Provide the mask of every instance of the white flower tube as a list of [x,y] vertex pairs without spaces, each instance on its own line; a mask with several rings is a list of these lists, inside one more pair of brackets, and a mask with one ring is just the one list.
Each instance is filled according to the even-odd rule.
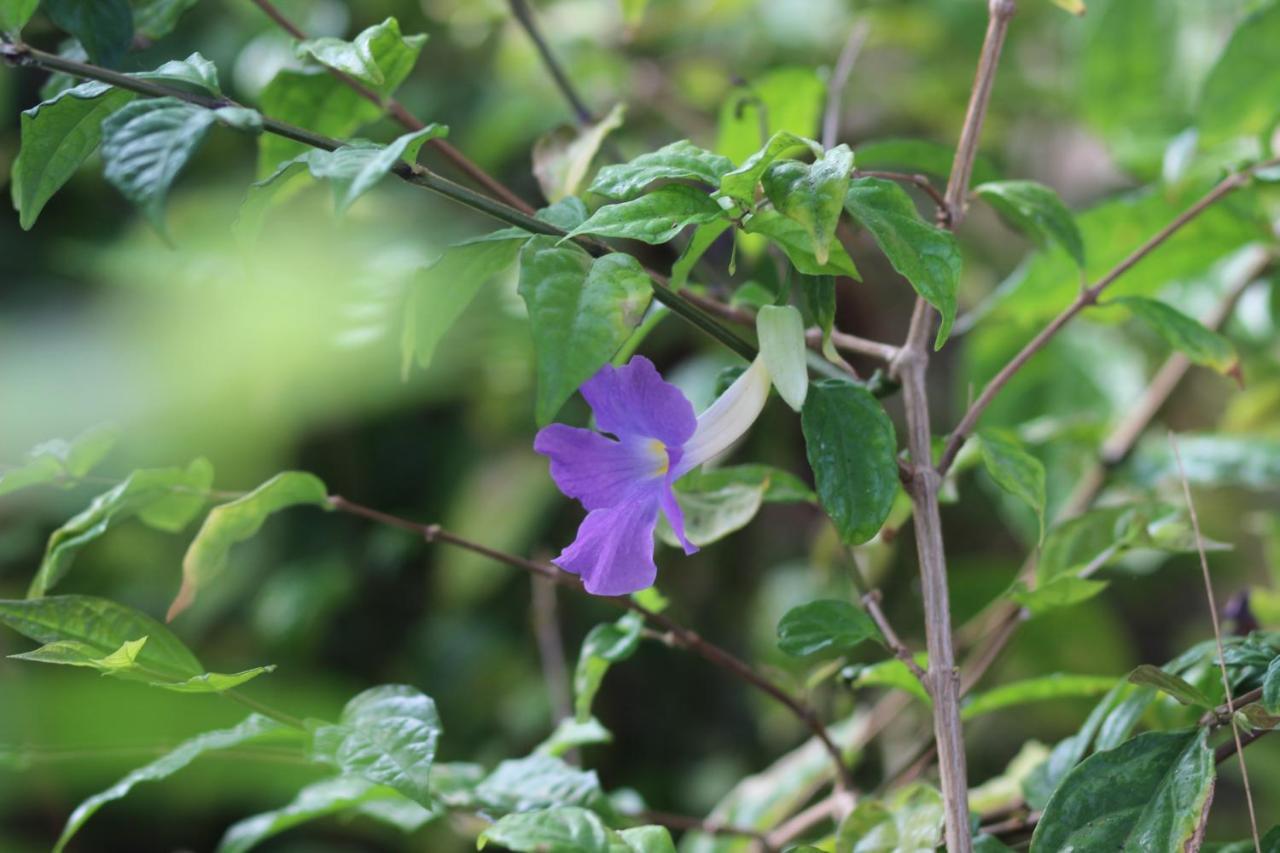
[[677,477],[726,452],[735,442],[743,436],[759,416],[768,398],[772,380],[762,357],[757,357],[746,371],[705,411],[697,419],[697,428],[692,437],[684,444],[682,457],[677,468]]

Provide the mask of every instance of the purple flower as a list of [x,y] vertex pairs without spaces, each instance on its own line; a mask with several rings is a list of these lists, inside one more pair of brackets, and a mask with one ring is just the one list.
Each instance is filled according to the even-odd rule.
[[660,511],[666,518],[687,555],[698,550],[685,536],[683,515],[671,487],[680,476],[725,451],[751,425],[765,403],[771,382],[760,358],[700,417],[695,417],[692,405],[676,387],[664,381],[648,358],[637,356],[622,367],[605,366],[579,389],[592,409],[601,433],[555,423],[539,431],[533,449],[549,458],[552,478],[563,493],[580,501],[588,513],[574,541],[552,562],[582,578],[586,590],[597,595],[623,595],[643,589],[654,583],[653,534]]

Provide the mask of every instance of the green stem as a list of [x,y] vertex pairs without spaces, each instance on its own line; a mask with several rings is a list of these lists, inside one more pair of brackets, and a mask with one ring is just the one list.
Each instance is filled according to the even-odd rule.
[[257,713],[293,728],[304,731],[308,728],[302,720],[287,713],[271,707],[251,698],[235,689],[221,691],[221,695],[244,706]]

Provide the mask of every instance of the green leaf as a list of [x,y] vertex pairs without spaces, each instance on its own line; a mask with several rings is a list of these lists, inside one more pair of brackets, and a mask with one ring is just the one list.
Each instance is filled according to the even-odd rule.
[[880,640],[880,634],[873,620],[861,609],[849,602],[838,600],[819,600],[792,608],[780,620],[777,627],[778,647],[788,655],[806,657],[821,653],[843,653],[868,640]]
[[821,145],[815,141],[787,131],[778,131],[766,142],[763,147],[745,160],[741,166],[723,175],[720,180],[719,187],[721,194],[743,203],[749,207],[754,207],[757,186],[761,181],[766,170],[778,159],[795,152],[807,150],[818,158],[824,154]]
[[484,284],[512,265],[528,236],[521,236],[509,239],[472,241],[449,247],[436,261],[424,268],[411,282],[401,338],[402,376],[406,378],[413,363],[424,369],[428,367],[441,340]]
[[1271,661],[1263,678],[1263,688],[1262,703],[1264,708],[1269,714],[1280,715],[1280,656]]
[[582,234],[593,234],[597,236],[634,239],[653,244],[668,242],[687,226],[711,222],[723,217],[723,212],[717,202],[704,191],[680,184],[664,186],[633,200],[604,206],[600,208],[582,224],[572,230],[565,239]]
[[1083,579],[1069,575],[1063,575],[1048,581],[1039,582],[1034,589],[1029,589],[1025,583],[1018,581],[1004,595],[1025,608],[1033,615],[1041,615],[1053,610],[1074,605],[1090,599],[1105,590],[1108,585],[1107,581]]
[[[642,826],[621,830],[617,833],[627,853],[676,853],[675,845],[667,828],[660,826]],[[612,850],[616,853],[623,853],[615,844]]]
[[817,262],[821,265],[827,263],[848,188],[854,163],[854,155],[847,145],[840,145],[825,152],[811,165],[789,160],[776,161],[762,176],[762,183],[767,196],[779,212],[801,224],[811,240]]
[[560,806],[579,806],[596,809],[607,808],[607,802],[595,771],[586,771],[570,766],[558,758],[543,754],[534,754],[524,758],[504,761],[476,787],[476,796],[485,807],[499,813],[526,812]]
[[327,492],[323,483],[311,474],[293,471],[279,474],[246,495],[214,508],[208,515],[184,556],[182,585],[169,610],[167,619],[171,621],[194,601],[198,588],[207,584],[224,570],[231,547],[255,535],[271,514],[288,507],[306,504],[327,507]]
[[1059,524],[1050,531],[1044,543],[1036,568],[1037,579],[1042,582],[1071,574],[1088,565],[1100,567],[1138,540],[1145,519],[1150,516],[1150,508],[1141,504],[1125,504],[1092,510]]
[[624,615],[615,622],[599,624],[592,628],[584,640],[574,673],[575,715],[578,722],[582,723],[592,718],[591,708],[605,675],[612,664],[625,660],[632,656],[638,646],[644,619],[637,613],[631,612]]
[[393,789],[423,806],[430,807],[433,802],[428,780],[442,729],[434,701],[414,688],[406,685],[388,684],[363,691],[347,703],[337,724],[320,726],[314,730],[313,759],[337,766],[344,772]]
[[985,183],[975,187],[974,192],[983,198],[1013,227],[1023,232],[1043,249],[1053,243],[1060,244],[1083,270],[1085,263],[1085,246],[1074,216],[1051,188],[1032,181],[1017,180]]
[[[704,480],[685,481],[685,477],[674,493],[683,513],[686,538],[699,547],[711,544],[746,526],[757,514],[764,501],[767,484],[764,480],[708,482]],[[657,536],[667,544],[677,548],[681,544],[664,517],[658,521]]]
[[123,482],[95,498],[88,507],[61,526],[50,536],[43,559],[28,591],[28,596],[34,598],[44,595],[64,577],[78,551],[119,523],[135,516],[152,526],[168,532],[177,532],[187,525],[203,506],[206,494],[212,483],[213,471],[207,460],[197,459],[186,468],[147,469],[134,471]]
[[716,151],[741,164],[770,137],[784,131],[802,137],[811,137],[817,134],[825,99],[826,84],[811,65],[777,68],[735,89],[720,107]]
[[899,789],[884,800],[863,799],[841,824],[837,836],[837,844],[841,850],[851,853],[917,853],[936,849],[942,841],[944,808],[941,794],[934,787],[921,783],[916,783]]
[[1011,433],[996,431],[984,431],[978,435],[983,463],[987,472],[1000,488],[1027,504],[1036,514],[1039,521],[1040,539],[1044,537],[1046,491],[1046,478],[1044,466],[1038,459],[1026,452],[1016,438]]
[[135,73],[130,76],[171,84],[183,89],[220,98],[222,94],[215,65],[196,51],[183,60],[168,61],[152,71]]
[[127,774],[111,787],[84,800],[70,816],[54,849],[55,853],[59,853],[90,817],[104,805],[127,796],[134,786],[142,782],[163,780],[184,768],[206,751],[232,748],[263,737],[290,736],[293,731],[279,723],[255,714],[233,728],[207,732],[189,739],[162,757]]
[[909,281],[918,294],[938,311],[942,319],[935,342],[935,349],[940,348],[948,337],[956,312],[956,294],[962,261],[955,235],[922,221],[912,200],[901,187],[891,181],[875,178],[860,178],[852,181],[844,203],[849,214],[870,232],[894,268]]
[[1239,375],[1239,359],[1232,344],[1224,337],[1210,330],[1198,321],[1159,301],[1140,297],[1120,297],[1106,303],[1126,307],[1155,332],[1171,347],[1183,353],[1194,363],[1209,367],[1227,375]]
[[790,407],[799,412],[804,403],[808,388],[808,377],[804,323],[799,311],[793,306],[762,306],[756,317],[760,350],[775,388]]
[[34,13],[39,4],[39,0],[0,0],[0,31],[17,35]]
[[368,85],[381,96],[388,97],[413,68],[427,39],[425,34],[403,36],[397,20],[391,16],[381,23],[367,28],[350,41],[329,37],[311,39],[299,43],[296,50],[299,57],[308,57],[325,66],[342,72]]
[[679,140],[653,152],[646,153],[624,164],[614,164],[602,166],[588,190],[616,201],[627,201],[642,195],[650,185],[659,180],[687,180],[700,182],[711,187],[718,187],[722,176],[733,168],[732,162],[726,157],[705,150],[686,140]]
[[477,839],[477,847],[483,849],[490,841],[518,853],[610,853],[611,837],[615,836],[596,814],[585,809],[572,807],[563,807],[507,815],[483,831]]
[[1139,736],[1114,749],[1092,755],[1065,777],[1046,807],[1032,838],[1032,850],[1139,850],[1180,851],[1194,833],[1214,781],[1214,752],[1207,744],[1207,728],[1188,732],[1150,732]]
[[75,479],[86,475],[107,455],[119,438],[115,429],[99,427],[89,429],[71,441],[56,439],[37,445],[28,452],[22,464],[0,472],[0,496],[31,486],[54,482],[64,477]]
[[234,129],[254,134],[259,134],[263,132],[263,116],[255,110],[241,107],[222,107],[214,110],[215,118],[222,124]]
[[652,295],[649,277],[634,257],[616,252],[594,260],[576,245],[559,245],[553,237],[534,237],[522,248],[518,290],[527,307],[536,352],[537,372],[536,422],[541,426],[550,422],[569,397],[610,359],[642,319]]
[[845,276],[856,279],[860,278],[857,269],[842,244],[836,242],[831,245],[827,264],[819,263],[810,237],[801,224],[771,209],[760,209],[745,219],[743,226],[747,233],[764,235],[781,248],[797,271],[806,275],[817,276]]
[[313,150],[304,155],[313,177],[332,181],[335,207],[340,214],[345,212],[356,199],[371,189],[401,162],[415,163],[420,149],[428,140],[444,137],[448,132],[448,128],[437,124],[432,124],[420,130],[402,135],[386,146],[359,140],[332,151]]
[[812,383],[801,414],[808,461],[814,475],[821,504],[834,521],[843,541],[851,545],[861,544],[874,537],[889,514],[899,487],[896,439],[892,424],[880,403],[865,388],[836,380],[823,380]]
[[[923,173],[941,178],[945,182],[951,171],[956,151],[952,146],[921,139],[891,138],[860,143],[855,150],[859,168],[875,170],[894,170]],[[988,157],[978,154],[974,163],[972,178],[974,185],[998,180],[998,172]]]
[[734,484],[763,488],[763,503],[817,502],[817,495],[798,477],[780,469],[761,464],[744,464],[691,471],[676,482],[674,489],[678,495],[684,492],[705,492],[712,491]]
[[624,104],[617,104],[602,120],[583,126],[562,126],[543,135],[536,141],[532,152],[533,172],[545,197],[553,203],[577,194],[592,162],[608,134],[622,125],[625,112]]
[[[1179,451],[1188,481],[1193,484],[1211,486],[1232,486],[1264,491],[1273,490],[1280,481],[1280,438],[1267,435],[1247,435],[1202,434],[1177,436]],[[1164,479],[1177,479],[1178,471],[1167,437],[1162,435],[1140,444],[1129,466],[1129,474],[1139,485],[1152,486]]]
[[[887,687],[905,691],[927,706],[931,705],[931,698],[920,680],[902,661],[895,658],[867,666],[855,666],[847,669],[853,673],[849,685],[854,688],[873,687]],[[927,666],[927,657],[923,654],[917,654],[914,659],[921,668]]]
[[158,679],[180,681],[202,674],[203,668],[193,653],[167,628],[149,616],[109,600],[86,596],[68,595],[33,599],[0,601],[0,622],[29,638],[43,644],[77,644],[73,647],[63,645],[64,654],[74,653],[95,659],[108,658],[128,643],[144,637],[148,640],[135,655],[134,663]]
[[696,226],[685,248],[672,266],[669,285],[672,290],[679,290],[685,287],[692,270],[719,237],[732,226],[731,222],[722,219]]
[[338,814],[356,814],[389,824],[406,833],[412,832],[436,817],[438,813],[424,808],[388,787],[374,784],[360,777],[341,776],[319,781],[302,788],[288,805],[241,820],[229,827],[218,844],[217,853],[245,853],[266,840],[296,826],[326,816]]
[[570,717],[561,720],[556,729],[549,737],[535,748],[535,753],[559,758],[565,753],[578,747],[612,742],[614,735],[593,716],[583,721]]
[[822,355],[833,363],[840,363],[842,359],[832,343],[832,332],[834,327],[836,308],[836,297],[835,282],[832,276],[822,276],[800,275],[800,290],[802,301],[807,315],[822,333]]
[[98,146],[102,136],[101,121],[135,98],[134,94],[96,82],[87,82],[65,90],[21,114],[21,147],[12,167],[12,198],[22,229],[29,230],[48,201],[71,177],[82,163]]
[[163,213],[164,202],[172,183],[216,120],[212,111],[175,98],[165,97],[130,102],[107,118],[102,124],[104,175],[130,201],[141,208],[159,232],[165,233]]
[[138,33],[154,41],[168,35],[176,26],[181,16],[196,4],[198,0],[135,0],[133,7],[134,26]]
[[148,681],[150,685],[175,692],[196,694],[211,693],[219,693],[236,688],[261,675],[273,672],[277,668],[273,665],[265,665],[234,673],[205,672],[181,682],[159,681]]
[[128,0],[43,0],[42,7],[54,24],[74,37],[81,43],[93,63],[111,68],[118,67],[132,41],[134,30],[133,12]]
[[1149,664],[1143,664],[1134,669],[1128,676],[1128,681],[1135,684],[1152,686],[1172,697],[1181,704],[1208,709],[1215,706],[1215,702],[1198,689],[1180,677]]
[[1103,694],[1115,687],[1117,679],[1113,677],[1055,673],[1014,682],[971,696],[962,708],[962,719],[968,720],[985,714],[1028,703],[1068,698],[1088,697]]
[[1272,60],[1274,47],[1280,39],[1280,7],[1273,3],[1259,5],[1256,12],[1238,24],[1207,78],[1200,93],[1197,122],[1203,145],[1210,146],[1239,137],[1258,136],[1271,130],[1280,113],[1277,102],[1280,97],[1280,71]]
[[[323,69],[298,70],[286,69],[277,73],[260,94],[258,107],[262,113],[280,121],[304,127],[318,134],[338,139],[348,138],[360,127],[379,118],[382,112],[379,106],[364,98]],[[307,145],[272,134],[263,134],[259,139],[258,175],[261,179],[271,176],[279,165],[311,150]]]

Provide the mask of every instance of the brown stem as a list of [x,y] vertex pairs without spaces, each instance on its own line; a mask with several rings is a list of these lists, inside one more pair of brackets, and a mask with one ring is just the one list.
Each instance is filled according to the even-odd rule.
[[[460,171],[495,198],[529,215],[534,214],[534,209],[507,187],[490,175],[444,139],[432,139],[427,141],[427,146],[446,158]],[[360,96],[386,110],[397,122],[410,131],[422,130],[426,125],[408,111],[399,101],[392,97],[385,98],[344,72],[326,66],[327,71],[334,77]],[[295,39],[306,40],[309,36],[279,10],[270,0],[251,0],[263,13]]]
[[1220,726],[1227,723],[1236,710],[1260,699],[1262,695],[1262,688],[1255,688],[1205,713],[1200,719],[1199,724],[1203,726]]
[[[804,724],[821,743],[835,763],[838,781],[841,787],[852,788],[852,776],[841,751],[835,744],[815,711],[726,650],[704,639],[695,631],[676,622],[664,614],[646,608],[629,597],[596,596],[618,607],[638,613],[648,622],[664,630],[675,644],[703,658],[756,688],[787,708]],[[549,565],[493,549],[452,533],[435,524],[421,524],[352,502],[334,494],[327,500],[334,509],[362,517],[420,535],[428,542],[440,542],[469,551],[547,579],[563,587],[586,593],[577,577]]]
[[979,396],[969,407],[949,437],[937,469],[945,474],[982,414],[996,396],[1020,369],[1052,339],[1063,326],[1086,308],[1096,303],[1100,294],[1117,279],[1219,200],[1245,184],[1256,171],[1280,165],[1280,158],[1273,158],[1228,176],[1091,286],[1082,291],[1075,301],[1053,320],[988,382]]
[[864,177],[879,178],[912,185],[926,193],[934,203],[940,226],[949,227],[951,220],[951,216],[949,203],[944,194],[935,187],[928,177],[922,174],[875,170],[865,170],[855,169],[852,174],[853,178]]
[[552,77],[559,91],[571,107],[579,124],[586,125],[594,121],[594,117],[551,50],[548,43],[542,34],[531,9],[525,0],[509,0],[509,5],[514,16],[534,44],[545,66]]

